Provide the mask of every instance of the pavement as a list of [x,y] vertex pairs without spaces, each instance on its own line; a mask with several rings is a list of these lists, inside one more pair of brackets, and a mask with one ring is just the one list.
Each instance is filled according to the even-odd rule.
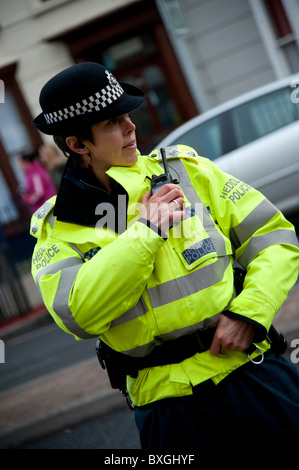
[[[4,392],[0,393],[0,449],[18,448],[27,442],[50,435],[63,429],[103,415],[127,406],[124,399],[119,391],[111,389],[106,371],[102,370],[99,365],[96,357],[28,382]],[[274,324],[279,331],[289,336],[299,325],[298,305],[299,301],[299,284],[296,284],[289,294],[288,298],[278,313]],[[25,319],[20,323],[0,328],[0,338],[4,338],[30,328],[37,328],[48,313],[43,310]],[[98,375],[95,380],[95,370]]]
[[[111,388],[106,371],[101,368],[95,355],[92,359],[83,361],[79,363],[30,381],[0,393],[0,449],[17,448],[28,442],[45,437],[65,428],[76,425],[95,417],[104,415],[121,408],[127,408],[125,400],[119,391]],[[0,329],[0,338],[5,340],[41,326],[48,322],[49,314],[44,308],[17,322]]]

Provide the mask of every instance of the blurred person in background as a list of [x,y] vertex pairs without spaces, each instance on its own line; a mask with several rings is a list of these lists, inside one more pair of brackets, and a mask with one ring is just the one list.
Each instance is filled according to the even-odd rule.
[[21,195],[22,201],[29,207],[31,212],[34,213],[44,202],[57,193],[56,189],[49,173],[47,170],[37,158],[35,153],[20,155],[18,162],[20,168],[24,175],[24,186]]
[[49,144],[45,144],[40,147],[38,151],[39,155],[39,159],[49,172],[56,187],[58,189],[62,178],[66,162],[65,159],[59,151],[57,147]]

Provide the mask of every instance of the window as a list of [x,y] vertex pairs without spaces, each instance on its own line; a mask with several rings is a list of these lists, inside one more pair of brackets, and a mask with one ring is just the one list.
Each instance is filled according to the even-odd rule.
[[[20,184],[22,183],[22,177],[16,161],[19,154],[31,150],[31,142],[23,124],[9,88],[6,86],[5,93],[5,102],[0,105],[0,139],[3,147],[9,158],[10,163]],[[10,192],[6,182],[2,174],[0,174],[0,224],[4,224],[16,219],[18,214]]]
[[157,66],[154,65],[146,67],[143,71],[143,75],[145,86],[148,91],[149,98],[152,104],[156,109],[157,114],[162,127],[167,127],[172,126],[180,122],[179,118],[173,102],[170,98],[165,81],[165,80],[160,68]]
[[[17,159],[20,154],[32,151],[32,145],[24,124],[21,119],[20,115],[9,89],[7,87],[5,94],[5,102],[4,106],[5,112],[0,113],[0,137],[3,146],[10,160],[10,163],[20,184],[22,184],[23,176],[21,173],[17,164]],[[6,199],[1,199],[3,204]]]
[[135,60],[153,52],[155,48],[152,38],[150,34],[144,34],[132,37],[123,41],[117,43],[109,47],[103,52],[101,57],[100,62],[108,68],[113,71],[118,67],[122,65],[128,63],[126,62],[133,59]]
[[10,192],[8,188],[5,180],[1,172],[0,173],[0,226],[18,218],[18,213],[15,206],[14,202],[12,200]]
[[0,79],[0,103],[4,103],[5,101],[5,86],[4,81]]
[[21,153],[29,152],[33,150],[31,144],[31,142],[24,124],[21,119],[19,112],[9,88],[6,88],[5,93],[5,103],[3,109],[5,111],[0,113],[0,138],[5,149],[10,158],[11,165],[14,169],[16,174],[19,172],[15,162],[16,157]]
[[289,87],[271,93],[239,106],[231,111],[233,126],[235,131],[237,144],[240,147],[283,127],[299,119],[298,108],[290,99],[290,92]]
[[142,105],[130,113],[133,122],[138,123],[136,132],[138,145],[140,151],[146,154],[151,151],[154,146],[161,140],[161,134],[164,136],[167,130],[171,130],[181,122],[181,120],[175,104],[171,97],[167,88],[167,84],[161,68],[157,65],[150,65],[144,67],[140,70],[137,78],[126,75],[121,78],[122,82],[133,84],[142,88],[145,93],[147,98]]
[[281,48],[284,53],[292,73],[299,71],[299,62],[298,47],[296,42],[296,38],[294,34],[290,23],[283,4],[281,0],[264,0],[264,3],[268,12],[269,17],[272,23],[273,28],[276,38],[276,42],[277,46]]
[[193,128],[186,132],[180,137],[176,138],[176,144],[187,145],[193,148],[197,151],[199,155],[209,158],[212,160],[219,157],[224,153],[221,132],[221,120],[222,116],[219,115]]
[[158,7],[161,11],[167,23],[170,30],[175,31],[185,32],[187,29],[186,20],[182,9],[179,0],[156,0]]
[[[17,159],[20,154],[32,151],[42,143],[40,136],[31,124],[32,117],[29,111],[20,89],[14,77],[16,68],[16,63],[12,63],[0,69],[1,82],[3,86],[2,100],[0,103],[0,209],[0,225],[5,225],[5,230],[10,233],[13,231],[21,231],[28,222],[29,213],[26,207],[21,202],[18,192],[22,184],[23,176],[17,163]],[[12,222],[17,220],[18,224]]]

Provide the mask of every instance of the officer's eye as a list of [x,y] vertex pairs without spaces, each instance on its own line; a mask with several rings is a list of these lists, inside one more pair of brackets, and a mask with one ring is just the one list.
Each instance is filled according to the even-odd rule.
[[108,121],[108,124],[116,124],[117,120],[117,117],[112,117],[114,118],[110,118]]

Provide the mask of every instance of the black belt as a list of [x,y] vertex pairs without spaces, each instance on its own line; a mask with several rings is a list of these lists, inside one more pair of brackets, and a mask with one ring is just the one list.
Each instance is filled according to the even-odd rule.
[[182,361],[193,356],[197,353],[201,353],[210,349],[216,329],[216,327],[210,327],[210,328],[199,330],[172,340],[168,340],[159,345],[155,346],[152,352],[147,356],[140,358],[130,358],[139,370],[145,368],[183,362]]
[[209,349],[212,343],[216,327],[212,327],[203,330],[199,330],[172,340],[168,340],[159,345],[156,345],[149,355],[142,357],[133,357],[117,352],[98,339],[96,346],[97,356],[102,367],[107,370],[112,388],[121,388],[120,383],[123,384],[125,381],[125,376],[129,375],[134,378],[138,376],[138,371],[146,368],[178,363],[199,353],[203,352]]
[[[125,377],[129,375],[134,378],[138,376],[138,371],[147,368],[177,363],[193,356],[197,353],[201,353],[210,349],[216,329],[216,327],[210,327],[210,328],[199,330],[172,340],[168,340],[159,345],[155,346],[149,355],[142,357],[132,357],[114,350],[98,339],[96,349],[98,358],[102,367],[107,369],[112,388],[121,389],[125,386]],[[267,338],[273,350],[281,354],[286,350],[287,345],[284,337],[280,334],[271,325]],[[250,356],[258,347],[253,344],[245,351],[251,360]],[[262,360],[255,363],[262,362],[263,356],[261,351]]]

